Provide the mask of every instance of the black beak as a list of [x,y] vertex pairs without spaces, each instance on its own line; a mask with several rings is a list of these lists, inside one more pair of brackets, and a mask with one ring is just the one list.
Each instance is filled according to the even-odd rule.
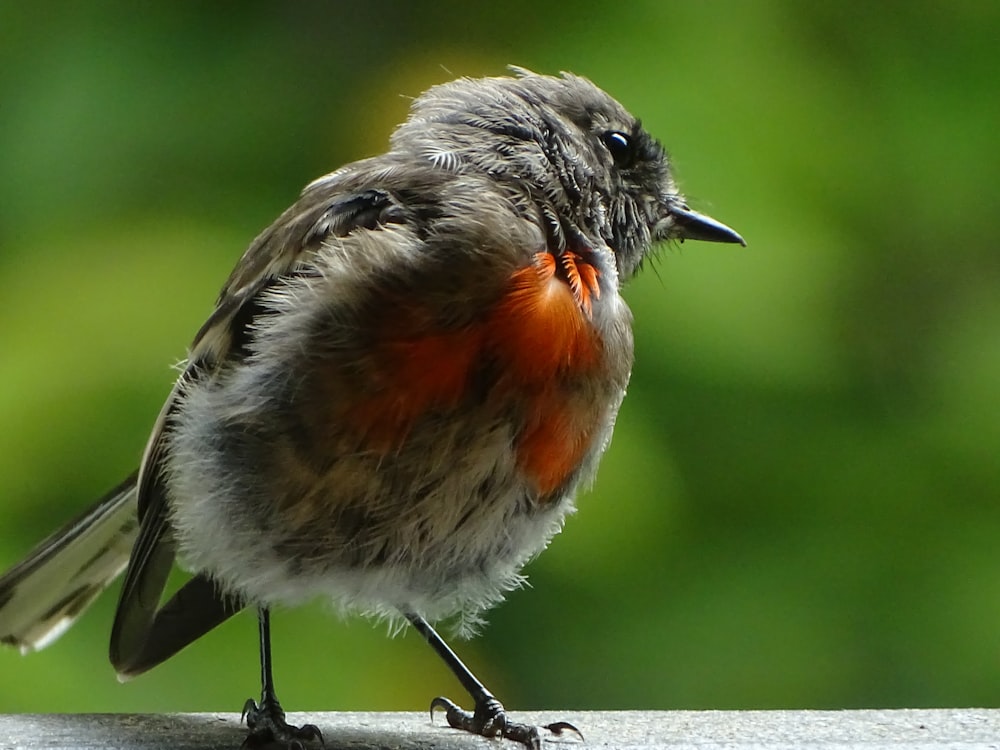
[[674,203],[669,206],[668,211],[676,227],[674,235],[682,241],[686,239],[716,242],[735,243],[746,246],[746,242],[736,231],[712,218],[694,211],[681,203]]

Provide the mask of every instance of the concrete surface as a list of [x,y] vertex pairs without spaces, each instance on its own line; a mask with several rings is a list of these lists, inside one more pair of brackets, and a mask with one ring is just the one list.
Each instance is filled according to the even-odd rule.
[[[669,748],[673,750],[796,750],[899,749],[1000,750],[1000,709],[942,709],[937,710],[584,712],[566,711],[514,713],[513,719],[541,724],[562,720],[575,724],[585,736],[584,742],[572,737],[554,738],[543,743],[545,750]],[[147,715],[88,714],[0,715],[0,746],[3,750],[73,748],[102,748],[128,750],[200,750],[240,748],[245,732],[237,714],[197,714]],[[439,713],[432,725],[426,713],[291,713],[288,719],[294,723],[314,722],[324,733],[327,750],[517,750],[518,745],[475,737],[448,728]]]

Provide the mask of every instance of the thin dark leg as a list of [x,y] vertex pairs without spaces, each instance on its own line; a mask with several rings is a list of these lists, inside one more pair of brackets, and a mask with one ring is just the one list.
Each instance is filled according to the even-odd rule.
[[268,745],[275,745],[293,750],[302,750],[306,741],[317,740],[324,745],[321,731],[315,725],[309,724],[298,727],[288,724],[285,720],[285,714],[275,693],[272,669],[269,610],[263,607],[258,608],[261,676],[261,699],[259,704],[251,698],[244,703],[243,714],[250,731],[243,744],[243,748],[258,748]]
[[270,698],[277,702],[275,695],[272,668],[272,662],[270,636],[270,623],[269,608],[259,608],[258,613],[260,658],[262,695]]
[[[444,709],[448,722],[452,727],[490,738],[502,737],[521,743],[531,750],[541,750],[541,736],[538,727],[509,721],[503,705],[468,668],[429,623],[421,616],[407,612],[405,617],[441,658],[473,699],[475,709],[471,713],[462,709],[448,698],[438,697],[432,700],[430,709],[432,717],[436,709]],[[566,731],[573,732],[582,738],[582,734],[569,722],[557,722],[540,727],[559,736]]]

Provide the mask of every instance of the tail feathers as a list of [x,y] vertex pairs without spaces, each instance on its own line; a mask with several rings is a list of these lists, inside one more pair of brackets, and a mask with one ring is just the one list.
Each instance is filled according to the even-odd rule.
[[43,541],[25,559],[0,576],[0,642],[19,647],[23,653],[43,648],[57,639],[126,567],[138,528],[135,492],[136,477],[134,473],[94,506]]

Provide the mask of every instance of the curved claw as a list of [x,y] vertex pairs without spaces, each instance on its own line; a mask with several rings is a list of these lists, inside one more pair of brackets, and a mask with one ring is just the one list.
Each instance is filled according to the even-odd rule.
[[444,710],[445,712],[458,711],[462,710],[454,702],[447,698],[442,696],[438,696],[431,701],[430,708],[430,718],[433,722],[435,710]]
[[561,736],[565,733],[571,733],[576,735],[580,741],[586,741],[581,731],[571,723],[563,721],[559,721],[545,725],[542,727],[557,736]]

